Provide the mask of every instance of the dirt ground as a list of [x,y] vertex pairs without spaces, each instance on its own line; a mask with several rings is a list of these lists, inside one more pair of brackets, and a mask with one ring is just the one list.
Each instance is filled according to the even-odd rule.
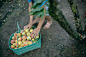
[[[29,22],[28,6],[29,6],[27,1],[23,0],[20,0],[22,1],[10,4],[11,5],[15,6],[14,7],[13,9],[11,8],[8,9],[8,11],[10,11],[6,18],[8,18],[4,21],[6,22],[1,26],[0,31],[0,57],[85,57],[86,55],[86,48],[85,44],[82,44],[78,43],[78,41],[71,37],[70,36],[58,23],[58,22],[52,19],[53,23],[49,29],[43,29],[43,26],[46,24],[46,20],[44,23],[40,32],[42,37],[41,38],[41,48],[35,49],[36,50],[29,51],[19,56],[17,55],[11,50],[9,48],[8,42],[11,35],[16,31],[18,30],[16,30],[17,28],[17,22],[19,22],[23,23],[27,25]],[[61,4],[58,4],[62,6],[63,5],[62,3],[66,4],[65,5],[64,8],[62,7],[60,7],[60,9],[63,13],[64,16],[69,19],[70,22],[73,17],[74,19],[70,6],[65,7],[67,6],[66,5],[69,5],[67,1],[68,0],[63,1],[65,0],[61,0],[59,3]],[[24,25],[21,25],[20,23],[20,28],[23,29]],[[68,11],[67,7],[68,8],[70,9],[69,11],[71,12],[66,12]],[[63,12],[62,8],[63,9],[65,10]],[[64,13],[67,13],[67,15],[65,14]],[[1,11],[2,9],[2,8],[0,9]],[[33,25],[36,26],[36,24]],[[72,16],[67,16],[70,15]],[[6,6],[5,4],[4,6]],[[71,24],[73,24],[72,22]]]

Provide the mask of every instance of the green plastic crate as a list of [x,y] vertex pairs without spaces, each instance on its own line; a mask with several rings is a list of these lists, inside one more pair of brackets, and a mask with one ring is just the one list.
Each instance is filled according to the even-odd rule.
[[[20,55],[29,51],[39,48],[41,48],[41,34],[39,32],[39,40],[37,42],[27,46],[15,49],[13,49],[9,46],[11,46],[10,40],[11,42],[13,35],[14,37],[14,32],[10,37],[9,40],[8,44],[10,49],[15,53],[15,54]],[[16,33],[20,32],[18,31],[16,32],[15,33]]]

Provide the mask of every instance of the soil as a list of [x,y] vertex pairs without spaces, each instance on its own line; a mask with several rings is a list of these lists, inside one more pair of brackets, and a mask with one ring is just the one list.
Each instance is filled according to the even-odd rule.
[[[19,1],[21,2],[15,1],[15,3],[12,2],[12,3],[8,5],[9,6],[11,7],[8,9],[8,11],[6,11],[7,9],[4,8],[6,12],[7,13],[9,10],[10,12],[8,14],[6,14],[7,16],[5,20],[5,24],[4,22],[3,24],[0,28],[0,57],[86,57],[86,45],[84,44],[79,43],[78,41],[71,37],[70,36],[58,23],[57,21],[53,20],[53,17],[52,19],[53,23],[49,29],[43,29],[43,27],[46,23],[46,20],[44,23],[42,27],[40,32],[41,34],[41,48],[36,49],[31,51],[29,51],[19,56],[14,53],[9,47],[8,42],[10,37],[13,33],[17,31],[17,22],[19,22],[23,23],[27,25],[29,22],[28,6],[29,6],[27,1],[23,0]],[[71,10],[71,8],[69,8],[70,6],[65,6],[68,5],[69,5],[67,1],[68,0],[63,1],[65,0],[62,0],[58,3],[61,3],[58,5],[62,5],[60,7],[61,12],[62,11],[65,17],[66,18],[68,18],[71,23],[71,20],[74,20],[71,18],[74,18],[73,14]],[[22,30],[24,26],[24,25],[19,24],[19,26]],[[5,4],[0,8],[0,10],[4,10],[2,8],[5,6],[8,6]],[[63,3],[65,4],[64,8],[62,7]],[[35,27],[38,24],[34,24]],[[70,9],[68,11],[67,7]],[[14,8],[11,8],[13,7],[14,5]],[[66,14],[64,14],[64,13],[68,13]],[[67,16],[70,15],[72,16]],[[71,24],[73,24],[72,22]],[[35,17],[34,18],[35,20]]]

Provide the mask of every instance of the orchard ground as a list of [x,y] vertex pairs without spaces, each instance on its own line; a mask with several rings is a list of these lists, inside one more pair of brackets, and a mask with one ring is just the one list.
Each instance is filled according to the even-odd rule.
[[[8,4],[8,6],[11,5],[12,7],[8,9],[7,13],[9,10],[9,15],[8,13],[4,24],[1,26],[0,31],[0,56],[3,57],[85,57],[86,55],[85,56],[86,52],[86,48],[85,44],[82,44],[78,43],[78,41],[71,37],[70,36],[58,23],[58,22],[52,19],[53,23],[49,29],[43,29],[43,27],[46,23],[46,19],[45,21],[40,32],[41,34],[41,48],[36,49],[25,53],[19,56],[17,55],[11,50],[9,48],[8,42],[11,35],[16,31],[18,30],[16,30],[17,28],[17,22],[19,22],[23,23],[27,25],[29,22],[28,6],[29,6],[27,1],[23,0],[19,2],[16,1],[16,3],[10,2],[13,4]],[[73,14],[71,10],[70,6],[66,6],[69,5],[67,1],[68,0],[65,0],[65,1],[65,3],[64,0],[61,0],[59,3],[61,11],[62,11],[64,16],[69,19],[70,22],[72,20],[69,18],[74,18]],[[19,24],[20,28],[23,29],[24,25]],[[4,4],[1,9],[7,5],[5,4]],[[60,6],[63,6],[62,2],[63,4],[64,3],[64,5],[65,5],[64,8]],[[34,24],[34,26],[37,26],[37,24]],[[5,7],[4,10],[6,10]],[[69,10],[66,9],[69,8]],[[82,16],[84,14],[83,12]],[[12,8],[13,6],[13,10]],[[65,13],[67,14],[64,14]],[[35,20],[35,17],[34,18]]]

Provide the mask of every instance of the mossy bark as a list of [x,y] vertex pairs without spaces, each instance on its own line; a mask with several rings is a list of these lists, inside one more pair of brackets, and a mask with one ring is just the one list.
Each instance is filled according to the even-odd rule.
[[[49,0],[50,4],[49,13],[54,19],[54,20],[58,21],[58,22],[69,34],[69,35],[77,40],[81,41],[82,40],[81,35],[80,37],[78,32],[73,30],[71,26],[70,26],[68,21],[67,23],[67,21],[62,13],[57,6],[58,4],[58,0],[57,1],[55,0]],[[54,14],[53,15],[53,13],[54,13]]]
[[[75,6],[74,0],[68,0],[69,3],[73,13],[75,19],[77,30],[77,32],[79,32],[81,36],[82,39],[86,39],[86,31],[85,30],[86,28],[84,29],[81,24],[81,20],[80,17],[79,12],[76,5]],[[84,19],[84,21],[85,21],[85,20]],[[85,26],[85,25],[84,24],[84,26]]]
[[83,33],[83,27],[81,25],[81,21],[79,13],[77,7],[74,3],[74,0],[68,0],[69,3],[73,13],[75,19],[77,30],[77,32],[81,33],[82,31]]

